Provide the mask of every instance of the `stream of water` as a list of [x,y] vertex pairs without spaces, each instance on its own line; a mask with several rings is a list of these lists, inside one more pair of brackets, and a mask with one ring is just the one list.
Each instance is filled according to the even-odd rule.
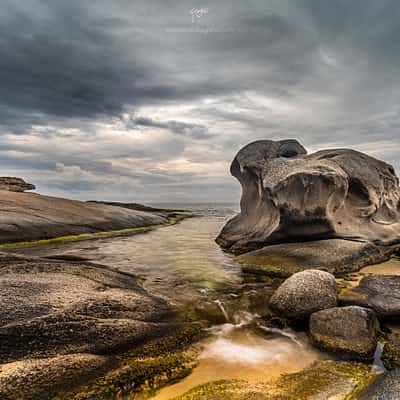
[[168,207],[186,208],[202,215],[185,220],[178,224],[139,235],[129,237],[109,238],[81,242],[57,243],[31,247],[18,248],[18,252],[29,255],[46,256],[65,254],[84,257],[96,262],[109,265],[120,270],[135,274],[140,282],[149,292],[163,297],[176,306],[190,311],[193,317],[208,321],[208,337],[202,342],[198,365],[190,375],[179,383],[162,389],[153,400],[169,400],[199,384],[214,380],[234,378],[256,381],[272,381],[283,373],[299,371],[318,359],[324,356],[309,345],[307,338],[304,334],[267,326],[262,317],[266,310],[267,299],[274,289],[272,281],[258,282],[243,274],[234,257],[223,252],[214,241],[222,226],[237,210],[236,205],[183,205],[168,205]]

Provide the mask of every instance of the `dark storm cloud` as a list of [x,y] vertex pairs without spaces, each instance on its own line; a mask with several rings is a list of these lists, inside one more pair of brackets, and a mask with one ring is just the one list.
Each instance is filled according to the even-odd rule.
[[153,118],[137,116],[137,117],[130,118],[124,121],[127,128],[145,127],[165,129],[177,134],[193,138],[194,139],[206,139],[211,137],[206,126],[199,124],[187,123],[178,121],[170,120],[165,122],[152,119]]
[[[228,164],[239,147],[254,139],[296,137],[312,149],[328,146],[355,147],[399,165],[400,89],[398,74],[400,67],[400,3],[396,0],[249,0],[245,1],[123,0],[114,1],[98,0],[3,0],[0,10],[0,161],[3,170],[12,173],[14,169],[32,173],[32,178],[64,191],[75,189],[81,193],[101,191],[102,177],[110,184],[122,180],[121,188],[130,184],[125,179],[140,183],[149,197],[163,195],[146,186],[163,186],[165,196],[199,196],[208,190],[211,195],[226,200],[233,192],[229,182],[217,180],[228,171]],[[199,18],[190,14],[193,7],[206,10]],[[197,180],[203,174],[208,174],[200,184]]]

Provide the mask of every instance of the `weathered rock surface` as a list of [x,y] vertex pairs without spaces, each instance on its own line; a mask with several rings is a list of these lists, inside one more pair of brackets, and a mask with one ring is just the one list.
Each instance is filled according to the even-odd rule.
[[377,246],[371,243],[351,241],[340,239],[325,239],[327,240],[312,241],[296,243],[289,243],[272,245],[240,255],[237,259],[242,265],[243,271],[253,273],[264,274],[272,276],[286,278],[294,273],[308,269],[319,269],[327,271],[337,276],[356,271],[365,266],[385,261],[389,258],[393,250],[389,247]]
[[169,315],[170,309],[163,300],[150,295],[139,286],[132,275],[115,271],[109,268],[88,263],[74,263],[51,261],[38,258],[28,258],[0,253],[0,301],[2,312],[0,316],[0,339],[1,345],[0,362],[9,362],[28,357],[45,357],[60,354],[91,352],[98,354],[112,351],[132,343],[136,343],[160,329],[160,325],[154,324]]
[[377,344],[377,336],[379,328],[379,324],[375,314],[372,310],[356,306],[349,306],[347,307],[336,307],[319,311],[311,315],[310,322],[310,334],[312,338],[318,345],[327,350],[335,352],[346,353],[354,358],[368,359],[372,358]]
[[[1,345],[0,358],[0,393],[5,395],[0,398],[30,399],[29,393],[40,393],[54,381],[54,385],[65,383],[64,387],[71,385],[76,377],[75,383],[79,383],[79,370],[82,375],[100,370],[104,367],[106,360],[89,355],[106,355],[142,344],[153,338],[162,336],[175,327],[170,321],[173,313],[166,302],[149,294],[137,284],[133,275],[119,272],[104,266],[81,262],[52,261],[45,259],[25,257],[0,253],[0,341]],[[27,397],[8,394],[10,379],[16,379],[17,384],[24,374],[28,374],[34,387],[28,392]],[[37,397],[46,400],[50,395]],[[63,382],[64,373],[67,379]],[[61,367],[65,362],[65,369]]]
[[174,399],[175,400],[263,400],[320,400],[353,398],[352,395],[362,386],[369,377],[369,367],[366,365],[346,362],[320,361],[313,364],[308,368],[297,373],[284,375],[274,383],[257,383],[238,380],[226,380],[208,383],[194,388],[185,394]]
[[71,235],[104,231],[116,230],[162,224],[167,223],[167,218],[160,215],[115,206],[70,200],[31,193],[16,193],[8,191],[0,190],[0,243],[28,241]]
[[241,253],[274,243],[339,238],[377,244],[384,246],[400,242],[400,195],[399,182],[392,166],[384,162],[350,149],[323,150],[307,155],[305,149],[295,140],[270,141],[263,140],[249,144],[239,151],[232,163],[231,174],[238,179],[242,187],[241,212],[226,224],[217,239],[219,245],[232,252]]
[[357,305],[373,309],[379,318],[391,318],[400,316],[400,275],[370,275],[362,278],[358,286],[343,290],[340,295],[340,303],[346,305]]
[[314,312],[328,308],[337,306],[337,286],[334,276],[326,272],[318,270],[307,270],[293,275],[284,282],[275,292],[271,298],[269,304],[271,309],[278,315],[285,318],[296,320],[305,319]]
[[23,361],[18,361],[0,365],[0,398],[3,400],[33,400],[53,398],[61,389],[68,387],[73,387],[77,385],[82,384],[90,377],[102,372],[110,366],[110,361],[107,357],[88,354],[73,354],[50,358],[38,359],[30,359]]
[[360,395],[357,399],[360,400],[396,400],[400,399],[400,368],[392,371],[387,372],[379,376],[373,381],[371,385],[366,388]]
[[23,179],[15,177],[0,177],[0,190],[5,190],[15,192],[23,192],[27,190],[34,190],[35,186],[24,181]]

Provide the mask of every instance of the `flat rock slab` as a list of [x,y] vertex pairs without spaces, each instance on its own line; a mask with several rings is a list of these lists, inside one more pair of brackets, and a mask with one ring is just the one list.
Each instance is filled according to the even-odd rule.
[[340,303],[344,305],[357,305],[373,309],[379,318],[391,318],[400,316],[400,275],[370,275],[362,278],[358,286],[343,290],[340,295]]
[[338,276],[351,272],[357,271],[367,265],[373,264],[387,260],[393,251],[391,247],[379,247],[370,243],[359,242],[340,239],[329,239],[325,240],[295,243],[287,243],[267,246],[261,249],[246,253],[237,258],[242,265],[243,272],[257,273],[284,278],[290,276],[294,273],[308,269],[319,269],[324,270]]
[[0,190],[0,243],[30,241],[77,234],[116,230],[162,224],[168,222],[165,217],[147,212],[139,211],[116,206],[78,201],[46,196],[33,193],[18,193],[4,190]]

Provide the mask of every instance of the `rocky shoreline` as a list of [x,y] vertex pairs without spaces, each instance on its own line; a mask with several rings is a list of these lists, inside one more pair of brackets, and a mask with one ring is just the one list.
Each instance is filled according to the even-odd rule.
[[[0,399],[50,399],[61,393],[70,392],[110,371],[118,371],[122,366],[126,374],[130,364],[132,382],[139,386],[134,390],[139,390],[146,380],[157,379],[150,360],[158,352],[164,355],[165,366],[158,369],[158,374],[187,371],[189,360],[179,353],[169,361],[167,355],[179,349],[181,353],[199,331],[191,329],[191,324],[180,321],[175,311],[163,300],[148,293],[136,283],[135,277],[108,267],[84,262],[67,262],[0,253],[0,297],[3,311],[0,323]],[[142,349],[151,341],[156,342],[157,338],[163,338],[163,343],[153,345],[151,354],[147,354],[149,366],[139,356],[133,357],[134,349]],[[116,387],[116,377],[104,390],[110,390],[109,386],[114,385],[116,394],[124,389],[128,382]],[[146,374],[140,381],[139,372]],[[138,362],[139,357],[143,365]]]
[[[267,332],[279,332],[279,326],[302,332],[325,357],[299,372],[283,375],[275,381],[256,383],[232,379],[202,384],[175,398],[180,400],[257,399],[263,400],[352,399],[390,399],[400,397],[398,386],[398,369],[400,365],[400,275],[381,275],[361,276],[359,281],[351,284],[357,271],[366,266],[388,260],[398,252],[400,237],[400,192],[398,179],[390,165],[357,152],[340,149],[319,152],[309,155],[297,141],[261,141],[250,144],[240,151],[232,163],[231,170],[242,186],[241,212],[227,223],[216,240],[224,250],[233,253],[244,279],[251,275],[251,283],[242,282],[241,287],[249,286],[245,298],[240,291],[232,293],[235,308],[242,302],[263,310],[248,322],[249,329],[261,331],[259,321]],[[0,301],[3,311],[0,321],[0,398],[7,400],[85,400],[126,398],[150,398],[159,388],[185,378],[196,367],[201,346],[198,341],[208,335],[212,326],[235,325],[219,300],[209,300],[190,310],[172,304],[139,286],[136,276],[71,255],[43,258],[0,253]],[[83,202],[25,193],[31,185],[7,177],[0,189],[0,243],[48,241],[75,235],[77,239],[116,232],[130,234],[168,225],[191,215],[180,210],[163,210],[140,205],[95,201]],[[371,367],[374,358],[381,360],[388,371],[381,375]],[[207,311],[211,305],[218,312],[217,316]]]
[[135,204],[95,202],[85,202],[41,195],[34,193],[17,192],[10,190],[5,190],[0,185],[0,244],[10,243],[27,242],[96,233],[129,230],[126,234],[134,233],[133,229],[155,226],[167,225],[176,218],[183,218],[191,215],[183,211],[156,209]]

